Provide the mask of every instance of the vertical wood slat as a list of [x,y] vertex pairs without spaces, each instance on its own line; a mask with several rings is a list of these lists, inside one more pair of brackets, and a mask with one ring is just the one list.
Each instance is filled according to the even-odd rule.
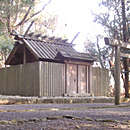
[[77,65],[71,64],[69,64],[68,67],[68,80],[67,93],[77,93]]
[[88,92],[92,94],[93,90],[93,77],[92,66],[89,66],[89,76],[90,80],[89,81],[89,87],[88,85],[89,89]]
[[22,78],[21,85],[22,83],[21,91],[21,95],[26,96],[39,96],[39,64],[37,61],[36,63],[30,64],[31,63],[22,65],[22,73],[21,80]]
[[88,66],[86,66],[86,93],[88,93],[88,77],[89,79],[88,72]]
[[20,94],[21,82],[21,67],[19,66],[12,66],[14,67],[10,67],[6,68],[6,93],[9,95],[19,95]]
[[23,53],[23,64],[26,64],[26,46],[24,46]]
[[87,91],[87,71],[86,73],[87,69],[86,71],[86,66],[80,65],[78,65],[78,93],[86,93]]
[[[96,79],[97,77],[97,96],[102,94],[100,92],[101,90],[101,88],[100,90],[101,86],[101,80],[103,80],[98,77],[101,76],[100,69],[101,68],[97,68],[96,75],[97,73]],[[100,88],[99,89],[99,85],[100,87]]]
[[47,62],[46,66],[47,64],[46,68],[47,66],[47,70],[46,73],[47,71],[46,75],[47,85],[46,83],[47,87],[46,85],[47,91],[47,96],[49,96],[49,86],[50,88],[49,83],[49,75],[48,77],[49,67]]
[[86,66],[87,70],[86,69],[87,77],[87,91],[85,92],[90,93],[91,86],[90,88],[91,85],[92,87],[92,67],[90,66]]
[[43,84],[43,72],[42,68],[43,70],[41,62],[39,62],[39,96],[42,97],[43,95],[43,86],[42,88]]
[[[2,91],[0,91],[1,94],[5,94],[27,96],[62,96],[65,92],[65,65],[63,64],[55,63],[41,62],[37,62],[35,63],[31,63],[22,65],[12,66],[8,68],[3,69],[3,73],[1,68],[0,73],[1,71],[2,77],[0,74],[0,80],[2,85],[0,85],[0,89],[2,86]],[[7,86],[6,84],[7,82]],[[4,88],[6,89],[3,89]]]
[[8,68],[4,68],[0,69],[0,94],[4,94],[5,96],[6,92],[6,73],[7,75],[6,69]]
[[50,81],[51,83],[50,78],[50,64],[48,62],[48,68],[47,75],[47,79],[48,87],[47,85],[48,91],[48,97],[50,97]]
[[41,72],[42,76],[40,77],[44,78],[40,81],[43,82],[42,86],[39,87],[42,87],[43,91],[43,94],[41,95],[49,97],[56,96],[63,96],[63,95],[65,92],[65,69],[64,71],[65,67],[65,64],[58,63],[42,62],[41,61],[42,71],[44,72]]
[[[0,91],[1,94],[12,95],[30,96],[39,96],[38,92],[39,90],[39,83],[38,79],[39,79],[38,73],[39,73],[38,69],[39,67],[38,63],[32,63],[34,64],[18,65],[9,67],[4,69],[0,69],[0,73],[1,74],[0,77],[0,88],[2,88],[2,91]],[[5,73],[1,73],[3,70],[4,72]]]
[[[35,62],[37,63],[31,63],[23,65],[13,66],[8,68],[2,69],[0,69],[0,84],[1,82],[0,88],[0,92],[1,94],[29,96],[62,96],[65,92],[66,94],[65,87],[65,64],[56,63],[40,62],[41,69],[40,67],[39,69],[39,62]],[[90,76],[90,83],[88,81],[88,86],[89,88],[89,83],[91,87],[90,89],[90,93],[94,94],[96,96],[108,96],[109,88],[109,75],[108,70],[99,69],[99,75],[97,75],[96,76],[97,72],[96,68],[91,68],[91,65],[90,68],[90,72],[86,75]],[[97,91],[97,76],[98,76],[100,82],[99,83],[99,95],[96,95]],[[66,70],[68,70],[67,72],[68,74],[69,68],[67,64]],[[43,79],[41,80],[40,81],[40,76]],[[93,76],[91,73],[93,70]],[[68,83],[68,79],[66,79],[67,81]],[[88,67],[88,72],[89,70],[89,68]],[[91,77],[92,75],[92,79]]]
[[97,68],[99,67],[95,68],[92,68],[92,81],[91,92],[89,93],[91,93],[95,96],[108,96],[109,94],[109,70],[101,68]]
[[46,70],[47,71],[46,67],[46,63],[43,64],[43,62],[40,62],[41,67],[40,76],[41,74],[40,83],[41,84],[40,89],[42,90],[41,93],[42,96],[47,96],[47,86],[46,88],[47,84],[47,79],[46,81],[47,77],[46,72],[47,74]]

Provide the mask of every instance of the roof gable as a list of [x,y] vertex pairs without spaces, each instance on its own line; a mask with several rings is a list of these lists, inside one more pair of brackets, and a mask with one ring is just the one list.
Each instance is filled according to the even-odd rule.
[[[67,43],[66,41],[68,40],[63,40],[56,38],[58,39],[54,39],[54,37],[51,38],[46,40],[45,39],[43,40],[34,38],[19,36],[20,35],[15,35],[15,40],[17,40],[16,45],[9,56],[6,62],[6,64],[16,64],[11,62],[12,59],[14,63],[16,59],[17,60],[20,60],[20,62],[15,62],[18,63],[22,63],[26,60],[22,60],[25,58],[26,59],[27,57],[28,62],[26,63],[31,62],[44,60],[47,61],[63,62],[66,59],[70,59],[83,61],[92,62],[95,60],[94,57],[93,57],[88,54],[84,53],[80,53],[76,51],[73,47],[73,44]],[[20,55],[19,59],[14,58],[14,57],[19,54]],[[18,50],[21,46],[23,50],[22,52],[20,48],[20,52],[18,52]],[[26,55],[32,55],[30,56],[34,58],[29,59],[31,57]],[[22,59],[20,59],[21,57]]]
[[39,56],[39,59],[47,59],[54,60],[58,52],[62,50],[63,51],[76,52],[76,51],[72,46],[71,44],[71,46],[67,44],[66,45],[61,43],[60,45],[60,43],[52,42],[46,42],[42,41],[38,40],[40,41],[29,39],[24,39],[24,41],[29,48],[37,55],[38,58]]

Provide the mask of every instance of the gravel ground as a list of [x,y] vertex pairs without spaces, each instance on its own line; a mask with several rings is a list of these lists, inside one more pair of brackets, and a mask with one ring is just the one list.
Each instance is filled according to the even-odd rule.
[[4,126],[4,125],[0,127],[1,129],[2,130],[74,130],[78,129],[83,130],[124,130],[122,129],[126,130],[130,130],[129,129],[127,125],[125,125],[114,123],[108,123],[98,122],[92,121],[94,122],[86,121],[74,120],[68,119],[64,119],[62,120],[56,120],[54,121],[50,120],[42,122],[36,123],[33,122],[21,124],[13,125],[8,125]]
[[[96,107],[94,108],[99,107],[117,107],[112,103],[81,103],[77,104],[79,103],[65,104],[55,104],[51,103],[53,104],[30,104],[14,105],[0,105],[0,110],[22,110],[37,109],[45,109],[58,108],[56,109],[60,108],[58,109],[63,108],[92,108]],[[130,103],[121,103],[120,107],[121,106],[125,105],[123,106],[125,106],[129,105],[130,107]]]
[[[125,130],[130,129],[130,107],[130,103],[125,104],[121,104],[121,106],[114,106],[113,104],[109,103],[88,103],[84,104],[35,104],[15,105],[0,105],[0,110],[4,110],[7,112],[0,112],[0,120],[5,120],[9,121],[13,119],[25,119],[29,120],[33,118],[40,119],[48,117],[59,117],[67,115],[69,115],[73,117],[78,117],[81,119],[73,118],[70,119],[66,118],[49,119],[42,121],[44,120],[36,121],[30,121],[25,123],[5,124],[0,124],[0,130],[69,130],[67,129],[73,130],[78,129],[85,130],[89,129],[96,130],[107,130],[111,129],[111,130],[115,129],[120,130],[124,129]],[[84,117],[87,117],[92,119],[92,121],[86,120],[85,121]],[[104,120],[111,120],[108,122],[102,120]],[[122,123],[125,121],[129,122],[129,123]],[[118,120],[118,122],[115,121]],[[16,110],[14,111],[11,110]],[[21,111],[24,110],[23,112]]]

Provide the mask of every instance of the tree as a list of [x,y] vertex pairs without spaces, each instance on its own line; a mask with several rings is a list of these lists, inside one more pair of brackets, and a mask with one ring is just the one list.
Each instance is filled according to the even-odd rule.
[[4,63],[5,60],[13,46],[13,42],[11,34],[13,29],[17,30],[20,34],[23,34],[26,28],[31,21],[35,19],[34,18],[36,19],[35,15],[36,16],[41,13],[44,9],[51,1],[52,0],[48,0],[48,2],[42,5],[44,6],[39,10],[36,10],[36,5],[41,1],[39,0],[1,0],[0,3],[0,37],[0,62],[3,63]]
[[10,51],[13,47],[13,40],[11,39],[10,38],[7,34],[5,35],[2,33],[0,33],[0,68],[3,67],[4,67],[4,61],[6,61],[6,59]]
[[41,14],[40,17],[37,17],[33,19],[35,22],[33,27],[33,31],[35,32],[47,34],[49,30],[50,31],[52,35],[56,29],[57,25],[58,17],[58,15],[55,15],[47,12],[46,14]]
[[36,4],[40,1],[34,0],[3,0],[1,1],[0,2],[0,6],[1,4],[0,11],[0,22],[2,25],[3,23],[5,27],[7,31],[7,32],[11,33],[13,29],[17,30],[20,27],[25,24],[34,17],[43,11],[46,6],[52,1],[50,0],[44,5],[43,5],[42,9],[41,9],[37,11],[35,9]]
[[[130,29],[128,24],[128,30],[127,28],[127,24],[126,26],[127,22],[126,23],[127,20],[126,15],[125,4],[125,0],[121,0],[122,10],[122,16],[123,30],[123,41],[126,42],[127,42],[127,38],[128,40],[130,36],[129,31]],[[129,70],[129,59],[127,58],[128,59],[124,58],[123,61],[124,68],[125,72],[128,72],[126,73],[125,74],[125,79],[124,83],[125,91],[125,97],[126,97],[130,98],[130,91],[129,93],[130,89],[129,76],[129,72],[128,74]]]
[[[107,11],[103,13],[97,14],[92,14],[95,16],[95,20],[94,21],[101,24],[103,26],[109,37],[123,41],[125,41],[129,42],[130,40],[130,13],[128,12],[130,7],[130,3],[129,1],[121,0],[102,0],[102,2],[98,5],[101,7],[106,7],[104,8],[108,10]],[[129,60],[123,58],[123,69],[124,69],[126,73],[125,74],[124,84],[125,90],[125,97],[130,97],[129,90],[130,90],[129,81],[129,71],[128,64]]]
[[85,51],[92,55],[96,55],[97,57],[97,61],[101,64],[99,66],[102,68],[106,68],[110,70],[111,70],[110,60],[111,60],[110,54],[112,49],[112,48],[107,46],[101,47],[100,48],[99,39],[102,39],[102,36],[100,35],[97,36],[95,36],[97,40],[98,41],[92,42],[91,40],[87,39],[84,44],[85,44],[85,48],[86,50]]

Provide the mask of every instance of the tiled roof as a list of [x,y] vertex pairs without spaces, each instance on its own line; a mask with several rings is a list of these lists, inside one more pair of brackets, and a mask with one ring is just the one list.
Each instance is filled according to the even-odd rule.
[[[55,39],[52,37],[45,39],[42,40],[34,37],[33,38],[29,37],[19,36],[20,35],[15,35],[15,40],[17,41],[13,49],[5,63],[5,64],[12,65],[21,64],[25,61],[23,59],[25,58],[27,61],[27,63],[37,61],[46,61],[63,62],[67,59],[72,60],[78,60],[86,62],[91,62],[95,61],[95,57],[85,53],[80,53],[76,51],[73,47],[73,44],[67,43],[65,38],[65,40],[64,40],[60,38]],[[26,46],[27,50],[25,49],[24,49]],[[25,53],[27,52],[27,54]]]
[[70,59],[68,58],[81,60],[88,61],[92,61],[96,60],[96,57],[94,56],[88,55],[90,54],[76,52],[66,51],[59,51],[57,55],[57,57],[62,57],[66,58]]
[[68,43],[64,43],[50,42],[45,42],[43,41],[30,39],[24,38],[24,41],[28,47],[30,47],[31,50],[36,54],[39,59],[54,60],[58,60],[58,58],[62,58],[66,59],[64,58],[70,59],[68,58],[79,60],[89,61],[93,61],[96,59],[88,54],[84,53],[80,53],[75,50],[72,45]]
[[50,60],[48,59],[54,60],[59,50],[60,51],[62,50],[72,52],[76,52],[76,50],[72,47],[73,46],[67,43],[66,44],[58,43],[52,42],[54,43],[41,41],[40,40],[24,39],[24,41],[29,48],[36,54],[38,58],[42,59],[46,59]]

